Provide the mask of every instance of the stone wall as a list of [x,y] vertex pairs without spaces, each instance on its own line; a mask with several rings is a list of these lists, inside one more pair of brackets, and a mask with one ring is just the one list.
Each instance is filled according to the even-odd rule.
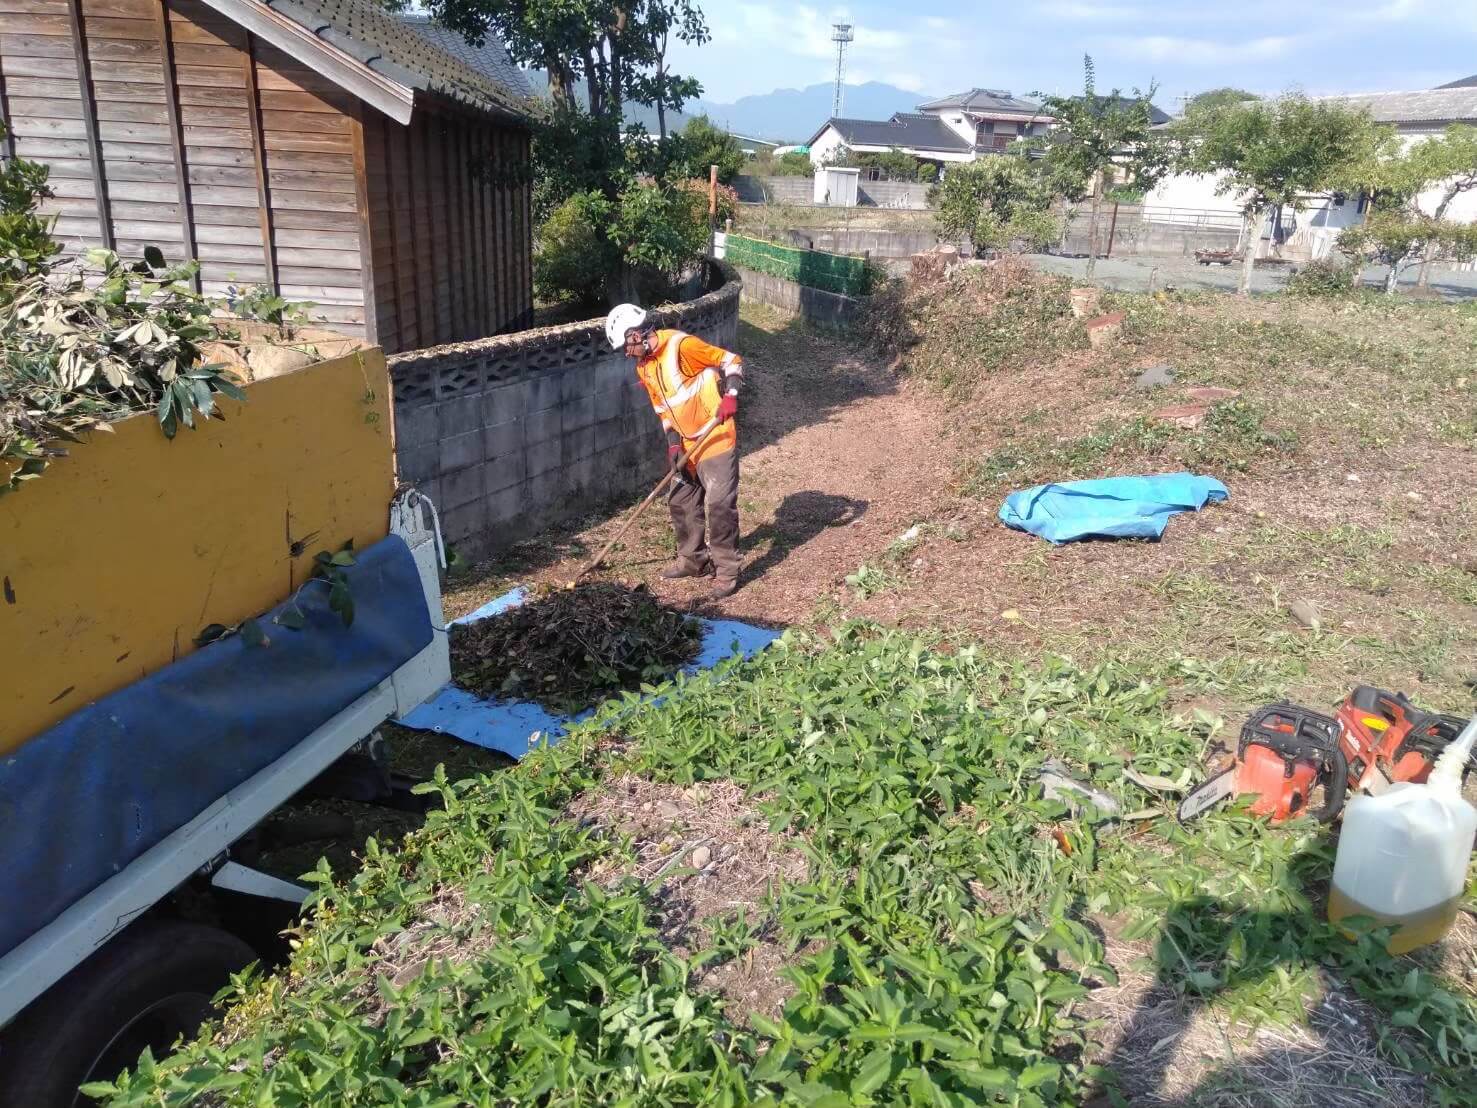
[[807,286],[779,277],[740,267],[735,268],[742,281],[744,298],[768,305],[817,325],[833,329],[846,329],[855,322],[865,301],[860,299]]
[[[741,175],[735,178],[734,184],[739,200],[745,203],[771,203],[814,206],[814,185],[812,177],[757,177]],[[932,185],[910,182],[864,181],[858,184],[858,200],[860,205],[907,210],[924,210],[928,207],[927,196]]]
[[781,240],[784,244],[841,254],[868,255],[874,259],[909,258],[915,254],[932,250],[939,242],[938,234],[930,231],[909,232],[852,228],[828,228],[818,229],[805,228],[787,230]]
[[[629,359],[608,349],[602,318],[412,352],[390,359],[399,479],[415,483],[439,508],[444,539],[468,557],[478,557],[599,506],[644,492],[658,479],[667,460],[663,434]],[[721,263],[709,263],[709,292],[689,301],[653,311],[659,326],[679,328],[726,347],[736,343],[740,283],[734,271]]]

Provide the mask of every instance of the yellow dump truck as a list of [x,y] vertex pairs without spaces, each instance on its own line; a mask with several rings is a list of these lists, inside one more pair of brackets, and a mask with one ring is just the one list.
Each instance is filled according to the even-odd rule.
[[381,351],[344,341],[335,357],[247,387],[245,403],[223,401],[222,415],[166,440],[152,415],[137,415],[95,435],[0,503],[0,882],[6,890],[0,934],[0,1104],[71,1105],[79,1083],[109,1074],[197,1025],[227,973],[255,955],[238,934],[189,920],[180,903],[212,896],[300,901],[306,890],[241,864],[231,848],[285,801],[348,762],[362,768],[374,728],[423,702],[450,678],[439,594],[439,544],[432,510],[410,489],[397,493],[387,371]]

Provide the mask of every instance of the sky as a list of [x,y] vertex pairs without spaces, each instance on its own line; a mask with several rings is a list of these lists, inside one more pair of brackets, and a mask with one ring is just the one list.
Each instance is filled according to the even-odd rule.
[[1094,56],[1099,89],[1159,86],[1156,103],[1173,112],[1184,95],[1230,84],[1267,95],[1298,88],[1309,94],[1422,89],[1477,73],[1477,0],[1152,0],[1094,3],[1083,0],[1017,0],[989,4],[918,0],[905,4],[859,0],[837,7],[772,0],[699,0],[713,37],[704,47],[682,45],[673,50],[675,71],[698,77],[710,102],[728,103],[742,96],[833,81],[832,22],[853,22],[856,37],[848,52],[846,82],[884,81],[911,91],[939,96],[971,87],[1005,88],[1016,93],[1076,91],[1082,87],[1082,54]]

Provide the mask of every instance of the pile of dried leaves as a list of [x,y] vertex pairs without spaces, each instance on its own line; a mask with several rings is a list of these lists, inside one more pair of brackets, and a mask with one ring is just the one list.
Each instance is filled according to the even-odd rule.
[[696,657],[701,641],[701,625],[693,618],[661,607],[644,587],[629,588],[616,583],[590,583],[570,589],[555,589],[497,616],[451,630],[451,665],[458,685],[480,696],[534,700],[552,711],[567,713],[582,710],[617,692],[661,680]]

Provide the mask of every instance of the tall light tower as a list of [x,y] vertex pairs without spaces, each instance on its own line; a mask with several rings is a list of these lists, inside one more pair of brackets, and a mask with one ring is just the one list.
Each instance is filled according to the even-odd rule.
[[854,40],[853,25],[844,23],[833,24],[832,41],[836,43],[837,56],[832,118],[841,117],[844,101],[844,76],[845,54],[847,45]]

